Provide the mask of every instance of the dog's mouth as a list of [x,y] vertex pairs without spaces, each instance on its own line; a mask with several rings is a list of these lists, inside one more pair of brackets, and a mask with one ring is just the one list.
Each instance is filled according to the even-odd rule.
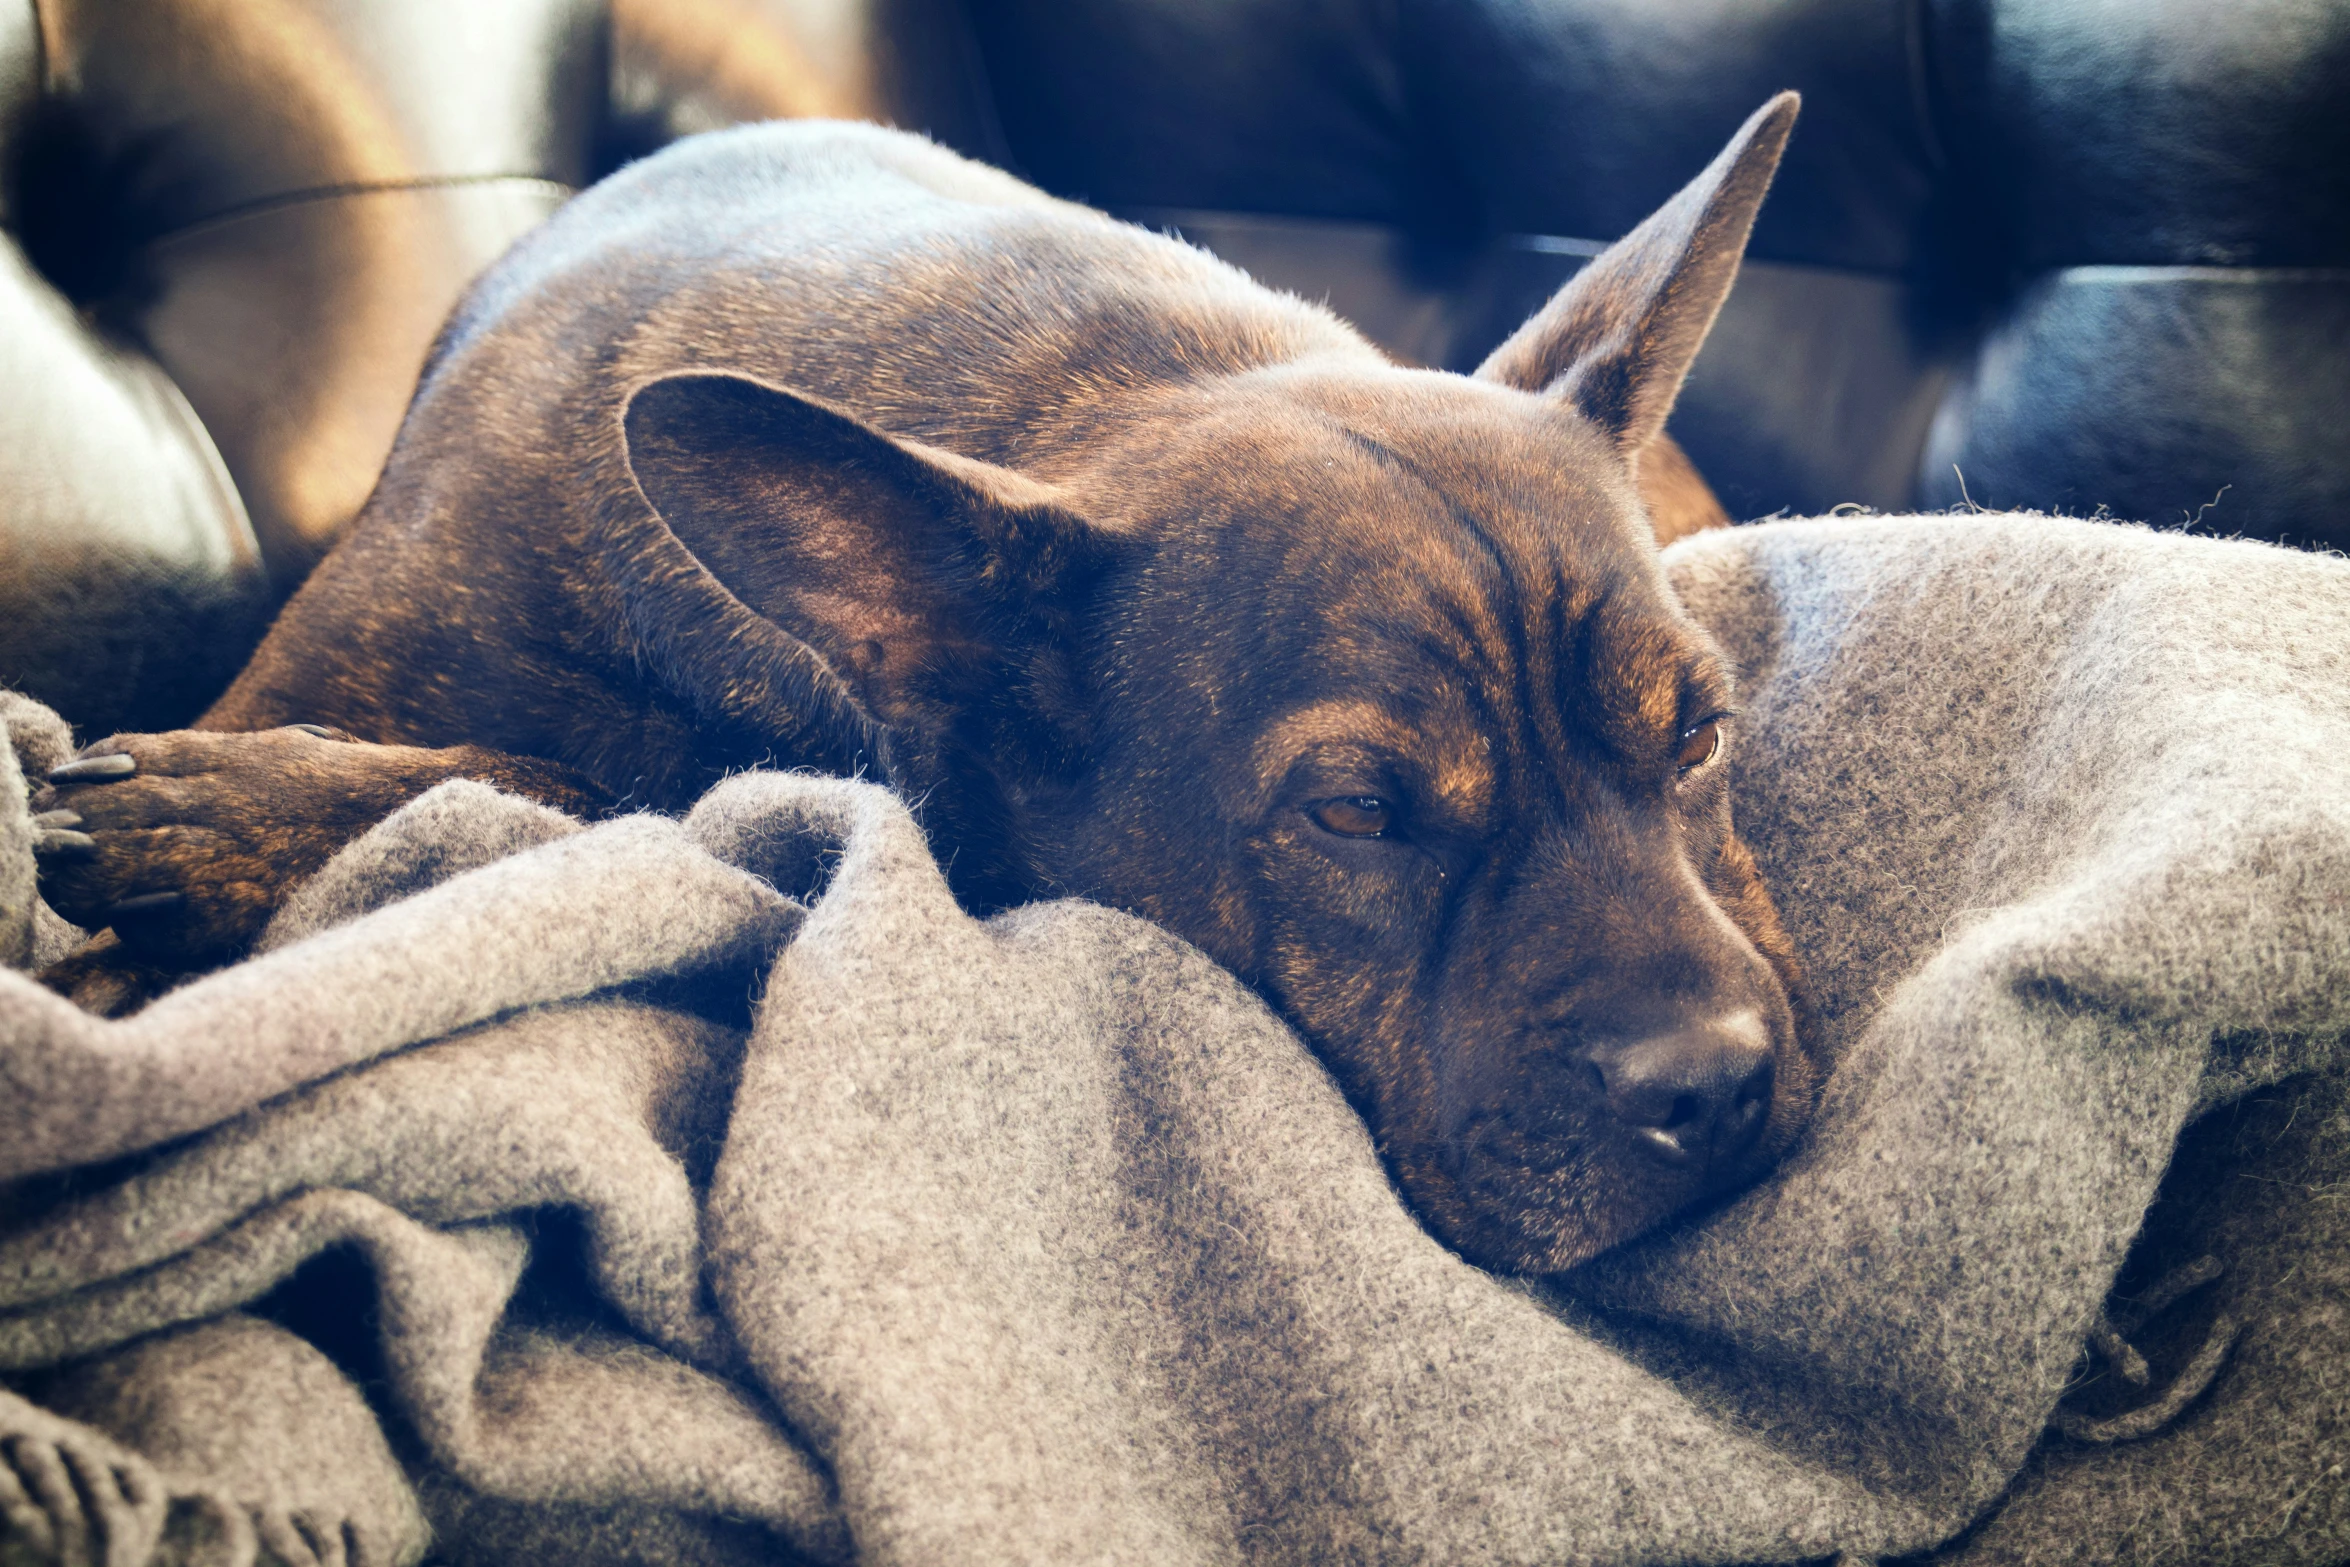
[[1535,1274],[1563,1272],[1687,1212],[1747,1188],[1776,1164],[1803,1118],[1786,1103],[1764,1106],[1764,1124],[1726,1148],[1683,1151],[1650,1129],[1623,1124],[1587,1104],[1544,1104],[1474,1112],[1453,1136],[1429,1136],[1396,1157],[1397,1175],[1406,1195],[1438,1237],[1476,1264],[1498,1271]]
[[1464,1135],[1425,1145],[1417,1156],[1400,1159],[1398,1173],[1408,1196],[1440,1238],[1478,1265],[1504,1272],[1549,1273],[1569,1269],[1657,1225],[1703,1196],[1706,1183],[1698,1171],[1642,1168],[1606,1137],[1576,1139],[1531,1136],[1495,1115]]

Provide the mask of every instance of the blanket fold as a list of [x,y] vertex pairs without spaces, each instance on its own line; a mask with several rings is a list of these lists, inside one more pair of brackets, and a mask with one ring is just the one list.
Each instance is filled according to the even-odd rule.
[[[1807,963],[1829,1074],[1816,1127],[1754,1191],[1549,1282],[1498,1280],[1455,1258],[1416,1224],[1328,1073],[1258,998],[1179,941],[1122,914],[1059,902],[976,922],[956,908],[912,816],[878,788],[757,773],[725,782],[680,823],[639,817],[586,828],[474,784],[444,785],[351,847],[289,902],[255,958],[108,1023],[0,971],[0,1377],[0,1548],[240,1563],[348,1525],[376,1560],[514,1560],[1755,1562],[1938,1553],[1962,1562],[2333,1561],[2350,1552],[2350,1318],[2350,1088],[2350,564],[2313,556],[2036,517],[1778,523],[1690,539],[1667,557],[1680,591],[1743,671],[1733,762],[1740,820]],[[292,1447],[349,1454],[346,1497],[290,1462],[244,1469],[186,1434],[197,1385],[233,1362]],[[0,777],[0,952],[28,962],[37,938],[20,783]],[[361,1331],[311,1347],[329,1257],[360,1258],[364,1300],[328,1302]],[[62,741],[19,706],[0,711],[28,768]]]

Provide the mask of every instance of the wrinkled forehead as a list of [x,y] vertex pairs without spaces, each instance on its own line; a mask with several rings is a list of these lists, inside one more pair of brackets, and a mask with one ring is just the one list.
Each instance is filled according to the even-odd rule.
[[1582,423],[1527,396],[1442,377],[1401,377],[1404,395],[1296,387],[1205,432],[1193,455],[1172,447],[1160,467],[1175,478],[1162,503],[1186,515],[1162,589],[1162,612],[1180,621],[1172,674],[1224,722],[1250,730],[1251,775],[1263,785],[1300,757],[1333,749],[1410,756],[1449,792],[1488,790],[1501,769],[1525,778],[1670,747],[1691,707],[1727,700],[1726,682],[1709,641],[1682,614],[1667,588],[1625,465]]
[[1285,654],[1404,681],[1428,662],[1498,675],[1575,677],[1578,662],[1641,663],[1644,689],[1671,683],[1656,661],[1703,657],[1706,649],[1669,594],[1627,468],[1588,426],[1548,401],[1447,376],[1398,376],[1394,387],[1306,386],[1277,411],[1242,430],[1215,482],[1232,580],[1262,583],[1263,634]]
[[1690,725],[1729,708],[1728,673],[1710,639],[1690,623],[1646,571],[1610,573],[1548,553],[1525,559],[1482,543],[1397,567],[1382,560],[1297,598],[1290,632],[1262,658],[1250,708],[1265,728],[1254,746],[1255,771],[1268,780],[1315,747],[1354,745],[1410,757],[1453,780],[1446,792],[1472,793],[1475,774],[1560,777],[1623,765],[1647,774]]

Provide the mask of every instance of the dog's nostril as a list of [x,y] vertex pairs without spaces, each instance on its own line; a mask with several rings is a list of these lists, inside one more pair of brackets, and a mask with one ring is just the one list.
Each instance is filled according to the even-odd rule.
[[1775,1073],[1767,1037],[1749,1013],[1642,1039],[1607,1053],[1597,1061],[1607,1107],[1649,1154],[1675,1166],[1731,1160],[1751,1148],[1767,1120]]

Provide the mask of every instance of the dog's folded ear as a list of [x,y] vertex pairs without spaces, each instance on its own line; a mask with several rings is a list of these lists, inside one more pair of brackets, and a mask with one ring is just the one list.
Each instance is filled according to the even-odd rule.
[[623,416],[628,465],[638,487],[669,532],[732,599],[816,653],[868,716],[888,728],[894,751],[1010,760],[1039,776],[1067,772],[1084,746],[1082,703],[1072,700],[1066,642],[1099,576],[1116,558],[1112,540],[1041,485],[1015,472],[888,433],[822,401],[734,374],[688,373],[653,380],[634,391]]
[[1586,266],[1479,366],[1477,377],[1564,399],[1611,437],[1630,460],[1661,432],[1683,380],[1737,275],[1745,245],[1799,110],[1799,95],[1783,91],[1750,117],[1712,164],[1648,219]]

